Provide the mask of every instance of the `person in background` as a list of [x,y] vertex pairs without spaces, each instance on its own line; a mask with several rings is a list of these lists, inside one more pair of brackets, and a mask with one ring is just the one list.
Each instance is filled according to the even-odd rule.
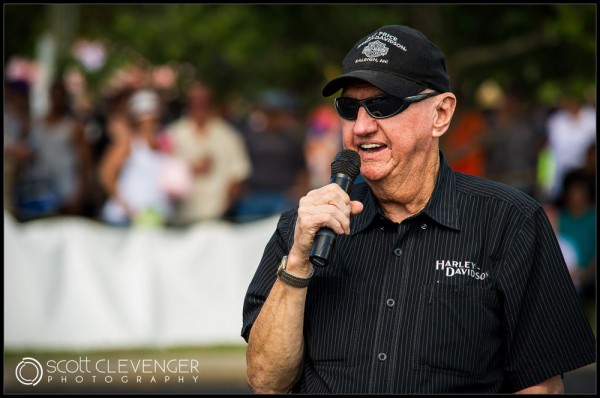
[[[356,152],[364,182],[354,183],[350,194],[334,182],[313,190],[300,199],[298,206],[282,214],[245,294],[241,335],[247,342],[247,381],[256,393],[418,394],[563,393],[562,373],[596,362],[596,339],[583,311],[551,225],[541,204],[524,192],[508,185],[451,170],[440,150],[439,140],[451,123],[458,98],[451,90],[444,54],[420,31],[401,25],[383,26],[359,40],[343,59],[343,74],[327,82],[321,93],[327,97],[341,90],[334,103],[341,121],[344,149]],[[309,257],[318,231],[325,226],[337,233],[327,266],[314,266]]]
[[85,140],[83,127],[70,112],[69,98],[63,82],[57,81],[51,85],[49,110],[45,116],[32,121],[30,131],[27,137],[28,145],[32,152],[32,159],[24,168],[18,182],[18,210],[21,217],[26,220],[55,215],[83,215],[88,199],[87,195],[90,191],[93,170],[91,149]]
[[242,182],[249,177],[252,167],[241,133],[214,110],[213,103],[212,90],[202,82],[192,82],[187,90],[184,115],[166,127],[165,138],[174,156],[186,162],[191,170],[193,177],[191,192],[177,205],[174,223],[179,226],[187,226],[201,221],[222,219],[240,196]]
[[545,139],[543,131],[537,127],[530,112],[530,107],[524,95],[516,88],[510,88],[505,89],[503,96],[488,125],[484,131],[482,139],[485,163],[485,178],[513,186],[532,196],[537,198],[537,174],[538,156],[544,144]]
[[151,89],[141,89],[134,92],[128,100],[126,109],[117,111],[109,116],[108,127],[111,134],[111,143],[102,158],[99,170],[101,183],[108,197],[101,211],[101,220],[109,224],[119,226],[163,226],[171,222],[173,215],[173,207],[171,199],[161,185],[161,176],[164,172],[167,156],[159,150],[157,138],[160,132],[160,107],[158,94]]
[[596,236],[596,211],[594,199],[595,193],[584,168],[579,168],[570,171],[564,176],[561,190],[562,194],[557,203],[558,216],[557,225],[558,234],[573,242],[578,256],[578,268],[575,274],[575,283],[583,300],[595,300],[597,243]]
[[307,123],[307,129],[304,152],[309,176],[309,188],[312,189],[320,187],[327,184],[331,177],[331,163],[336,154],[342,149],[342,137],[339,119],[334,109],[330,106],[321,105],[309,112]]
[[488,118],[481,105],[476,102],[473,96],[466,94],[460,97],[465,99],[462,104],[457,104],[457,111],[454,117],[455,121],[450,126],[448,132],[441,137],[440,144],[446,156],[448,164],[453,170],[481,177],[485,177],[485,154],[484,139],[489,126],[488,122]]
[[597,159],[596,146],[596,142],[592,142],[588,147],[585,153],[583,164],[580,168],[577,168],[579,174],[581,174],[582,179],[586,181],[588,185],[591,203],[595,204],[597,199],[596,192],[597,187],[596,182],[596,165]]
[[581,272],[579,262],[579,258],[580,256],[577,250],[576,243],[571,238],[560,233],[559,228],[559,209],[554,203],[544,202],[543,207],[557,237],[558,242],[564,258],[565,259],[565,263],[577,292],[581,294]]
[[[561,197],[564,177],[571,169],[582,167],[586,159],[586,152],[592,143],[596,142],[596,110],[594,106],[586,103],[582,94],[571,89],[566,93],[559,103],[558,109],[548,116],[546,124],[547,146],[553,167],[552,179],[548,194],[549,200],[554,201]],[[570,84],[565,84],[565,87],[570,87]]]
[[3,172],[4,180],[3,184],[4,204],[4,208],[15,216],[18,216],[16,207],[15,184],[24,165],[31,157],[32,153],[27,141],[27,137],[30,129],[29,84],[26,80],[4,80],[5,97],[4,106],[4,121],[3,146],[4,152],[3,163],[4,167]]
[[252,172],[243,185],[241,196],[231,211],[231,217],[238,222],[251,221],[278,214],[292,207],[308,190],[308,175],[303,151],[304,143],[304,134],[298,118],[299,105],[297,99],[283,90],[273,89],[261,93],[257,102],[257,108],[250,115],[247,128],[242,131],[252,166]]

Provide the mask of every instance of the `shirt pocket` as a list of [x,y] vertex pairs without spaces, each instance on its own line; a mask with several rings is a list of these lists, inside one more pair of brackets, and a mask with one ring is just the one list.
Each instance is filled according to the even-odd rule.
[[499,364],[502,341],[501,321],[499,314],[500,306],[495,290],[486,289],[469,286],[458,286],[437,282],[421,288],[415,328],[412,363],[414,369],[434,371],[459,376],[481,379],[494,367]]
[[310,360],[316,365],[327,365],[350,366],[354,363],[357,340],[357,331],[361,309],[361,294],[352,284],[349,277],[335,276],[314,276],[308,289],[305,313],[305,325],[304,329],[306,352]]

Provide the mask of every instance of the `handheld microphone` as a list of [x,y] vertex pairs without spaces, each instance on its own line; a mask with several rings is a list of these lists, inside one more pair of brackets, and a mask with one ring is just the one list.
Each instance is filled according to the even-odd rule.
[[[356,178],[360,171],[360,156],[356,151],[346,149],[339,152],[335,157],[331,164],[331,174],[330,183],[336,183],[347,193],[349,193]],[[312,264],[317,267],[326,267],[329,263],[329,257],[333,247],[336,237],[335,232],[329,228],[323,227],[317,232],[309,258]]]

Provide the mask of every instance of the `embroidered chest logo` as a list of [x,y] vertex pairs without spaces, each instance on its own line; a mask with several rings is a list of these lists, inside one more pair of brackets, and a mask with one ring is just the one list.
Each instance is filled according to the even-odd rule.
[[436,260],[436,271],[442,271],[445,277],[466,276],[474,278],[478,280],[485,280],[488,276],[487,272],[482,272],[475,262],[467,261],[442,260]]
[[387,54],[389,49],[385,44],[378,40],[377,40],[370,43],[363,49],[362,53],[366,55],[369,58],[374,58],[386,55]]

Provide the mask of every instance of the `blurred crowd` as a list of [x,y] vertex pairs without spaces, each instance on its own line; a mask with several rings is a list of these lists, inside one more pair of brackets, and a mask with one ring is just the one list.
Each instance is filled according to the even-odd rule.
[[22,222],[48,217],[69,215],[87,217],[114,226],[184,227],[207,220],[250,221],[274,215],[292,206],[311,188],[325,184],[329,179],[331,158],[341,149],[339,123],[334,110],[322,105],[303,113],[300,98],[285,89],[270,87],[243,102],[220,103],[209,82],[189,78],[177,93],[172,84],[161,84],[154,70],[147,73],[139,67],[126,70],[95,99],[83,101],[72,86],[81,86],[82,76],[63,75],[49,84],[46,110],[36,115],[33,111],[34,95],[32,82],[22,76],[5,76],[4,137],[4,207]]
[[536,198],[542,205],[554,228],[567,265],[577,290],[586,302],[595,302],[596,276],[596,112],[595,93],[590,94],[565,84],[562,96],[553,107],[534,103],[518,86],[501,87],[492,82],[485,82],[470,96],[458,96],[463,105],[459,105],[451,128],[442,138],[442,148],[450,165],[454,170],[483,177],[513,186]]
[[[186,82],[178,93],[164,87],[160,79],[142,78],[144,70],[137,68],[96,98],[82,101],[75,88],[83,76],[63,75],[49,84],[45,110],[37,115],[32,112],[32,82],[22,77],[4,75],[4,208],[22,222],[56,216],[81,216],[119,227],[184,227],[211,220],[224,220],[241,223],[275,215],[295,205],[308,190],[329,183],[331,160],[341,148],[341,130],[334,106],[318,104],[308,109],[294,93],[278,87],[268,87],[255,97],[241,103],[240,99],[224,104],[218,101],[210,82],[195,78]],[[454,170],[484,177],[511,185],[532,195],[542,203],[554,226],[575,284],[584,298],[595,295],[596,243],[596,191],[595,180],[596,102],[584,93],[566,89],[561,101],[550,107],[532,103],[527,93],[512,87],[500,87],[484,82],[474,94],[459,94],[459,106],[450,129],[441,142],[444,155]],[[164,81],[169,79],[169,71],[162,71]]]

